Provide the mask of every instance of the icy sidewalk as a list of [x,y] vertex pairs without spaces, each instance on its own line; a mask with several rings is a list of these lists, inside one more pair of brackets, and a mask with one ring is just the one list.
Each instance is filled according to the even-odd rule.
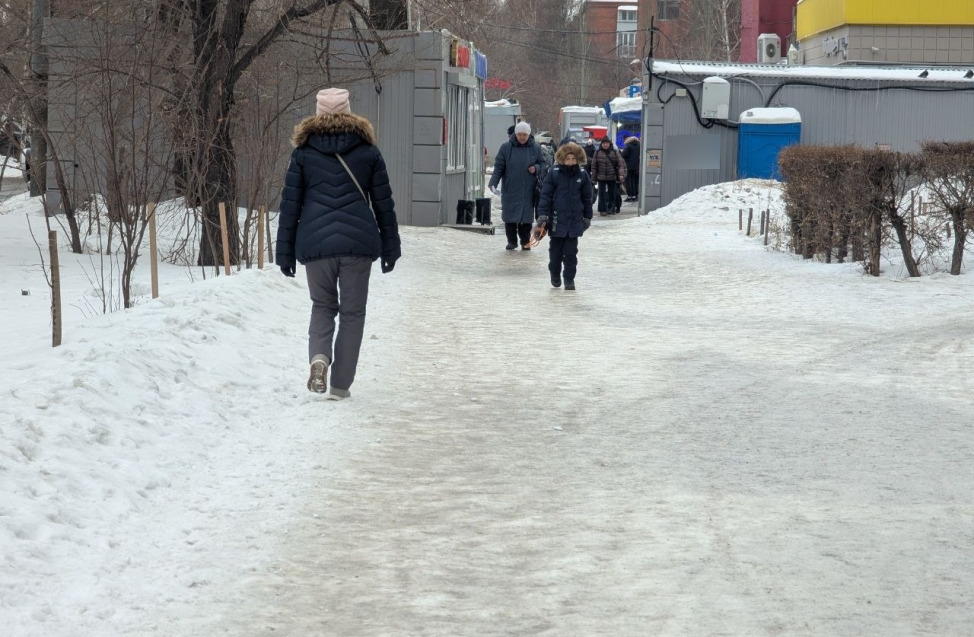
[[[258,615],[279,634],[571,635],[626,634],[674,635],[967,633],[974,625],[972,558],[969,547],[972,482],[969,401],[971,385],[960,356],[944,356],[944,348],[969,357],[972,301],[948,281],[918,286],[876,281],[765,251],[740,239],[734,218],[703,229],[682,223],[598,222],[582,241],[577,293],[549,288],[543,251],[504,253],[502,238],[420,231],[409,235],[401,275],[375,280],[384,307],[370,314],[370,340],[354,403],[343,404],[368,441],[363,450],[320,478],[273,576],[255,579],[248,598],[270,604]],[[931,309],[924,320],[888,309],[919,304]],[[246,612],[229,625],[242,635],[256,618]],[[827,318],[822,307],[843,308],[836,318]]]

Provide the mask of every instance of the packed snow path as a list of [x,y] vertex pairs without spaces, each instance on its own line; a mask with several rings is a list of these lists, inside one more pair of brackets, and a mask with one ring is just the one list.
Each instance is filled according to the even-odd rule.
[[[55,587],[51,606],[22,618],[9,602],[0,615],[29,622],[20,634],[75,635],[710,635],[962,635],[974,633],[974,451],[971,362],[974,349],[974,296],[968,278],[870,279],[851,266],[816,264],[771,252],[738,233],[736,209],[688,215],[667,211],[652,220],[597,220],[581,242],[577,292],[549,287],[545,250],[505,252],[503,237],[432,229],[406,229],[402,260],[391,275],[374,274],[364,350],[351,399],[334,404],[305,392],[305,280],[287,280],[271,269],[206,284],[217,290],[246,284],[243,315],[199,301],[193,326],[217,322],[209,338],[187,322],[178,330],[218,368],[193,391],[167,377],[153,379],[151,404],[164,404],[185,435],[202,437],[189,474],[167,474],[155,493],[94,537],[91,573],[68,573]],[[276,328],[248,329],[252,312],[275,312]],[[172,314],[175,308],[153,302],[137,312]]]

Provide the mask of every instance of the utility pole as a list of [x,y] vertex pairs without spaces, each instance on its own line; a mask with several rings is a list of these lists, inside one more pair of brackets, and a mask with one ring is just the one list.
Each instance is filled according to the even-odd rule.
[[32,10],[30,67],[33,83],[32,109],[36,117],[36,121],[32,122],[30,158],[31,171],[30,196],[40,196],[46,189],[46,176],[48,148],[44,134],[48,126],[48,102],[47,98],[48,82],[48,57],[43,42],[43,27],[44,19],[50,16],[49,0],[33,0]]
[[580,10],[579,23],[579,30],[581,49],[579,99],[578,104],[583,106],[585,103],[586,69],[586,59],[589,49],[587,39],[585,32],[585,20],[587,13],[587,3],[583,3]]

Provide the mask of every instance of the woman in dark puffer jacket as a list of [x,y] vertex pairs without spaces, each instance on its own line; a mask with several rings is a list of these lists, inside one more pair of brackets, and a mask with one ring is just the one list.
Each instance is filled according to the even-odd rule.
[[[304,119],[296,126],[292,140],[294,146],[281,200],[276,262],[286,276],[294,276],[296,261],[305,265],[312,305],[309,333],[309,357],[311,365],[308,390],[319,393],[328,392],[328,368],[332,368],[330,399],[339,400],[350,396],[349,388],[354,379],[363,334],[372,262],[380,258],[382,273],[391,272],[401,254],[397,220],[386,165],[376,143],[373,127],[366,118],[351,113],[347,90],[332,88],[318,91],[316,115]],[[341,316],[336,337],[335,316]]]

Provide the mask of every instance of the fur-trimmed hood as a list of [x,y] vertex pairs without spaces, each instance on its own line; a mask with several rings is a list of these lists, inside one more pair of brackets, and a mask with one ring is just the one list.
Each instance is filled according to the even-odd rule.
[[369,120],[363,116],[350,113],[334,113],[308,116],[295,126],[291,141],[295,148],[308,144],[323,152],[344,152],[350,148],[362,142],[375,146],[377,142],[373,126]]
[[575,156],[580,166],[587,164],[587,156],[583,148],[579,145],[573,142],[569,142],[562,145],[557,151],[555,155],[555,163],[563,166],[565,158],[571,155]]

